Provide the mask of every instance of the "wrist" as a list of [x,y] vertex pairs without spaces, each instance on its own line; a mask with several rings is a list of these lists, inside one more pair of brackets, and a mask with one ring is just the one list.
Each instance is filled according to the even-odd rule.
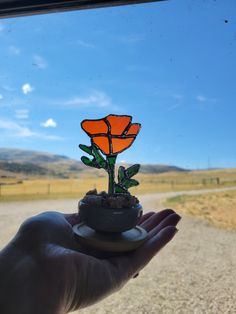
[[25,302],[27,300],[22,297],[26,289],[27,284],[25,279],[26,269],[25,258],[24,254],[16,249],[14,245],[10,244],[0,252],[0,308],[0,312],[6,314],[11,314],[15,313],[22,314],[28,314]]

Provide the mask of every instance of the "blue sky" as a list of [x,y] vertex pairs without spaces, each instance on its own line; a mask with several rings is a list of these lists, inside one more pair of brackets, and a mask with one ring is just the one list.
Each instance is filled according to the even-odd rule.
[[80,121],[87,117],[91,119],[103,117],[110,113],[133,115],[133,122],[142,123],[142,129],[132,147],[119,156],[119,160],[130,162],[171,164],[188,168],[225,167],[236,167],[236,122],[236,7],[235,0],[197,0],[171,0],[165,2],[35,16],[0,20],[0,147],[11,147],[46,151],[79,159],[82,154],[76,145],[81,143],[88,144],[89,139],[80,128]]

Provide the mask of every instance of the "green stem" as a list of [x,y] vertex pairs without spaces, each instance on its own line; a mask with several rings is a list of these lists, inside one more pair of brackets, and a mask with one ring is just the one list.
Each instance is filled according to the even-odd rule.
[[108,187],[108,194],[114,194],[115,177],[115,164],[117,156],[118,155],[114,155],[112,156],[107,156],[107,162],[108,168],[107,170],[109,178]]

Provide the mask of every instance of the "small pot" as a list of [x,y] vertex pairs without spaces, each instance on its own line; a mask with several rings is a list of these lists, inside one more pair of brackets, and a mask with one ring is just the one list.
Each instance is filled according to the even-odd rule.
[[99,207],[80,201],[79,204],[79,210],[80,216],[82,220],[86,225],[99,232],[120,233],[131,229],[136,226],[139,220],[142,215],[142,207],[139,203],[130,208],[119,208],[121,209],[113,208],[109,208]]

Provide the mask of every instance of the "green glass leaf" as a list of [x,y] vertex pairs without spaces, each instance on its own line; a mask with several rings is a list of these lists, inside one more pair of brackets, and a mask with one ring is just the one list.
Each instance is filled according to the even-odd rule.
[[122,185],[116,184],[115,185],[115,193],[122,193],[127,194],[128,193],[129,194],[128,190],[121,186]]
[[107,163],[106,161],[101,154],[98,149],[95,145],[92,145],[92,153],[95,159],[97,164],[98,164],[100,168],[104,168],[106,171],[107,167]]
[[133,187],[139,185],[139,182],[137,180],[133,179],[127,179],[123,182],[122,187],[125,187],[127,189],[131,187]]
[[120,166],[118,170],[118,182],[121,183],[122,183],[122,182],[125,178],[125,167],[121,166]]
[[97,167],[96,163],[92,160],[91,160],[87,157],[86,156],[82,156],[81,159],[82,162],[87,166],[93,167],[97,168]]
[[80,143],[79,148],[90,155],[93,155],[92,147],[86,146],[88,145],[81,144]]
[[134,176],[136,174],[137,174],[140,168],[140,164],[137,164],[133,165],[130,167],[126,169],[126,173],[128,178],[130,178]]

